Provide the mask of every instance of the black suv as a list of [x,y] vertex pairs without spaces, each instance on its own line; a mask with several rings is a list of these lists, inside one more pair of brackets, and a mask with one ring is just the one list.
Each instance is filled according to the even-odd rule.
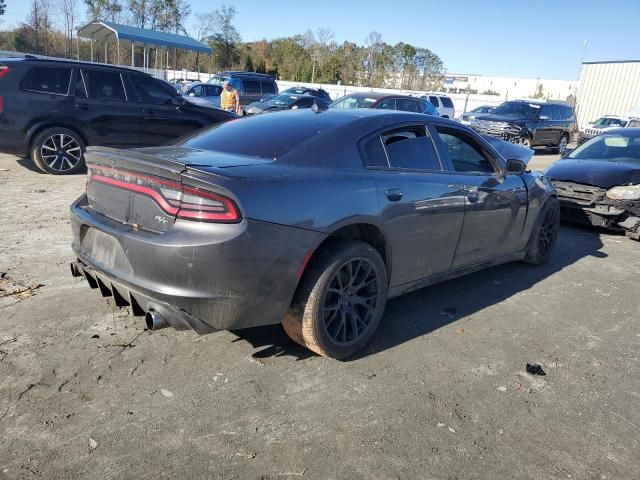
[[576,128],[576,122],[575,113],[572,106],[565,102],[530,100],[506,101],[490,113],[477,116],[471,122],[471,127],[479,133],[496,137],[531,148],[536,147],[550,147],[558,151],[564,150],[571,140]]
[[233,88],[238,91],[240,98],[240,105],[244,106],[254,102],[259,101],[265,96],[278,94],[278,87],[274,78],[270,75],[244,71],[226,71],[214,75],[208,82],[216,85],[223,86],[225,82],[230,82]]
[[231,113],[193,104],[182,97],[166,83],[147,74],[130,69],[64,60],[50,60],[27,57],[23,58],[0,58],[0,151],[23,156],[30,155],[34,163],[44,172],[55,174],[70,174],[82,170],[84,165],[84,152],[87,145],[100,145],[124,148],[159,145],[207,125],[211,125],[237,116]]

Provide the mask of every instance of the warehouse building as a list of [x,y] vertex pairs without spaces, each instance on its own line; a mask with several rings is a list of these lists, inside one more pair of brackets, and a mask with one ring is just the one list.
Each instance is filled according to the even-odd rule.
[[633,116],[640,115],[640,60],[630,60],[628,61],[617,61],[583,62],[577,96],[577,109],[578,123],[582,127],[604,115]]

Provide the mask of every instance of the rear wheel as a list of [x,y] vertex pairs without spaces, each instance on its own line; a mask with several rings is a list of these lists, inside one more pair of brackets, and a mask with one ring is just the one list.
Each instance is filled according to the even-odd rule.
[[532,149],[532,142],[530,138],[528,137],[523,137],[521,141],[521,145],[528,148]]
[[558,143],[558,146],[554,148],[554,152],[557,153],[561,153],[566,149],[569,142],[567,134],[563,134],[560,139]]
[[387,299],[387,275],[385,266],[378,252],[371,245],[358,241],[340,241],[327,246],[313,258],[302,280],[292,304],[283,322],[283,326],[287,334],[296,342],[323,356],[339,359],[346,358],[362,348],[371,338],[379,325]]
[[73,131],[60,127],[52,127],[44,130],[35,136],[31,148],[31,159],[42,172],[58,175],[73,174],[81,171],[84,167],[84,158],[85,144],[79,135]]
[[529,240],[528,249],[525,259],[526,262],[537,265],[547,264],[557,240],[560,221],[560,209],[558,200],[553,197],[548,199],[540,213],[538,220]]

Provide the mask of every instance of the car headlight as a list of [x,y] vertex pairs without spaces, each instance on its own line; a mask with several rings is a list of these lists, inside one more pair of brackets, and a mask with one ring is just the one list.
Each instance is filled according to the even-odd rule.
[[612,200],[640,200],[640,185],[630,185],[628,186],[617,186],[610,189],[606,192],[606,197]]

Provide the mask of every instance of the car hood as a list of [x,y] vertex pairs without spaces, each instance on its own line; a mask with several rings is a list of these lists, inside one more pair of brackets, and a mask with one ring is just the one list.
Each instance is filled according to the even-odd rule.
[[513,159],[511,160],[520,160],[527,164],[528,164],[534,154],[533,150],[529,148],[509,142],[487,135],[481,135],[505,160]]
[[565,159],[557,162],[548,168],[544,173],[552,180],[565,181],[596,186],[603,188],[610,188],[617,185],[640,184],[640,164],[591,160],[579,160]]
[[524,123],[531,120],[517,115],[510,115],[488,114],[476,114],[475,119],[478,120],[483,120],[496,122],[519,123]]

